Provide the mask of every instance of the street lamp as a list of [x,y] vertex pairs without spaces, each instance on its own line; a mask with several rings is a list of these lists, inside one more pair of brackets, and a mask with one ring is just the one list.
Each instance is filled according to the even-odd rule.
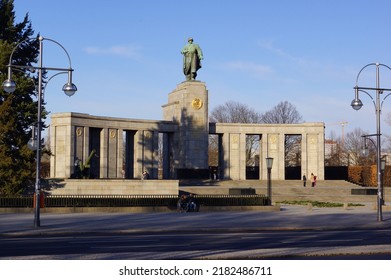
[[[377,203],[377,221],[383,221],[382,213],[383,195],[383,190],[381,166],[381,137],[380,120],[380,116],[382,105],[384,101],[391,93],[388,94],[384,97],[382,102],[380,104],[380,95],[387,91],[391,92],[391,89],[380,88],[379,76],[380,72],[380,67],[384,67],[391,70],[389,66],[383,64],[377,63],[370,63],[363,67],[359,72],[356,79],[355,94],[355,99],[351,103],[352,108],[355,110],[359,110],[363,105],[362,101],[359,98],[359,92],[362,92],[368,95],[372,100],[375,107],[376,115],[376,134],[368,135],[369,136],[376,136],[377,165],[377,184],[378,188]],[[376,66],[376,88],[368,87],[359,87],[358,84],[359,77],[364,69],[371,66]],[[373,96],[366,91],[376,91],[376,99],[374,100]]]
[[267,186],[267,190],[268,204],[271,205],[272,205],[272,200],[271,177],[271,171],[273,164],[273,158],[269,157],[266,158],[266,163],[268,174],[267,178],[268,182]]
[[[37,38],[29,38],[17,44],[12,51],[9,59],[8,70],[8,77],[3,83],[3,89],[8,93],[13,93],[15,90],[17,85],[12,79],[12,69],[22,69],[27,70],[33,73],[38,69],[38,94],[37,92],[38,106],[37,121],[36,126],[33,130],[33,135],[29,142],[31,148],[36,150],[36,170],[35,193],[35,201],[34,224],[35,228],[40,226],[40,193],[41,189],[40,184],[41,152],[42,146],[41,142],[42,122],[42,113],[43,83],[43,73],[51,70],[60,72],[53,76],[52,77],[56,76],[57,74],[68,73],[68,81],[63,87],[64,93],[68,96],[74,95],[78,88],[72,83],[72,74],[73,70],[71,66],[71,62],[69,54],[63,46],[54,40],[40,36]],[[38,40],[39,40],[39,53],[38,66],[29,66],[13,65],[11,60],[16,49],[24,42]],[[46,40],[56,44],[63,49],[68,59],[69,64],[69,68],[63,68],[43,67],[43,41]],[[48,81],[44,83],[47,84]]]
[[[384,205],[384,190],[383,177],[385,169],[386,163],[386,156],[384,155],[380,160],[380,166],[381,180],[380,178],[381,186],[381,202],[380,200],[381,205]],[[370,140],[376,149],[377,152],[377,146],[376,144],[371,137],[373,136],[377,136],[377,134],[370,134],[366,135],[362,135],[362,136],[364,139],[364,145],[362,153],[366,158],[369,154],[369,150],[366,139],[367,140]],[[381,212],[380,215],[381,217]]]

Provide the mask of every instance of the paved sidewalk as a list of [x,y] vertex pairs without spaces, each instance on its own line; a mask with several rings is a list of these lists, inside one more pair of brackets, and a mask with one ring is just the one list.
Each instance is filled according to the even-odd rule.
[[[119,233],[143,233],[147,234],[155,232],[179,233],[189,231],[203,233],[239,233],[261,231],[286,231],[298,229],[322,230],[391,229],[391,211],[383,211],[383,222],[377,222],[377,214],[372,205],[345,208],[315,208],[309,209],[305,206],[282,205],[279,212],[261,211],[177,213],[173,212],[145,213],[81,213],[61,214],[41,213],[41,227],[33,228],[34,214],[0,214],[0,238],[27,237],[58,237],[62,236],[79,237],[83,235],[107,235]],[[257,249],[229,250],[192,250],[140,252],[115,253],[65,254],[35,255],[11,257],[11,259],[35,259],[39,260],[54,259],[79,260],[84,259],[88,260],[131,259],[139,260],[186,259],[198,259],[207,260],[281,258],[292,256],[307,258],[316,258],[326,256],[353,255],[357,256],[379,254],[391,255],[391,244],[369,246],[315,247],[290,247]],[[0,259],[10,259],[5,257]]]
[[202,232],[211,231],[237,231],[283,230],[306,229],[317,229],[321,230],[346,229],[391,228],[391,212],[383,210],[383,222],[377,222],[377,214],[372,205],[345,208],[315,208],[309,209],[305,206],[281,205],[281,211],[275,212],[258,212],[254,211],[234,212],[204,212],[192,213],[163,212],[157,213],[85,213],[57,214],[41,213],[41,227],[33,228],[34,214],[0,214],[0,236],[9,235],[67,235],[136,232],[153,232],[164,231],[171,232],[198,231]]

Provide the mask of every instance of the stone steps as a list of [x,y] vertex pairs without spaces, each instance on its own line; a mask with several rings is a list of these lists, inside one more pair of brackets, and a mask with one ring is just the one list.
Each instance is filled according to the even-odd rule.
[[[49,192],[53,195],[159,195],[178,195],[179,191],[205,195],[226,195],[230,193],[230,189],[235,188],[250,188],[254,189],[256,194],[267,194],[267,180],[257,180],[235,181],[230,180],[220,181],[213,181],[209,180],[199,181],[154,180],[148,180],[144,181],[138,180],[63,180],[51,186]],[[307,183],[307,187],[304,188],[301,180],[276,180],[272,182],[272,202],[305,200],[314,201],[333,202],[376,203],[377,195],[352,195],[352,189],[377,189],[372,187],[368,188],[361,187],[345,181],[340,180],[330,181],[332,180],[318,181],[317,186],[313,188]],[[385,187],[385,199],[386,203],[391,201],[391,189]]]
[[[298,180],[276,180],[272,182],[272,198],[273,202],[286,201],[298,201],[303,200],[329,202],[339,202],[343,203],[347,202],[354,203],[376,203],[377,195],[352,195],[351,193],[352,189],[365,189],[365,188],[349,182],[341,180],[330,180],[318,181],[316,187],[312,188],[310,183],[307,181],[307,187],[303,187],[302,181]],[[260,180],[232,181],[229,180],[225,181],[211,181],[199,182],[195,185],[188,181],[186,182],[181,181],[179,187],[181,191],[199,194],[229,194],[229,189],[234,188],[251,188],[255,189],[256,194],[267,194],[267,181]],[[391,201],[391,192],[385,187],[385,201]],[[369,189],[374,189],[373,187],[369,187]]]

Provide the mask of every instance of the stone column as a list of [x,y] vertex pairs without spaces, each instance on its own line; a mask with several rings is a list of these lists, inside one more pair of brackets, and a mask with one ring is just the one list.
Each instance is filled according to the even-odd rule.
[[123,133],[124,135],[123,129],[118,129],[118,135],[117,140],[118,138],[117,144],[118,148],[117,149],[117,173],[116,177],[119,178],[123,178],[124,174],[125,176],[124,161],[124,142]]
[[155,155],[155,147],[157,147],[157,142],[158,141],[156,133],[153,132],[155,131],[151,131],[147,130],[149,131],[143,131],[143,139],[144,143],[143,147],[142,166],[143,171],[145,170],[150,174],[151,178],[157,178],[157,171],[154,169],[157,169],[157,163],[155,163],[157,157]]
[[279,143],[277,159],[277,162],[275,157],[272,170],[272,178],[274,178],[280,180],[284,180],[285,178],[285,134],[283,133],[279,133],[278,135]]
[[268,155],[268,140],[269,138],[267,133],[263,134],[262,135],[261,142],[260,161],[260,180],[267,180],[267,173],[266,158]]
[[320,180],[324,180],[325,176],[324,172],[325,168],[324,164],[325,150],[324,144],[325,140],[324,137],[324,133],[318,133],[317,141],[318,161],[318,168],[317,179]]
[[324,147],[319,143],[324,143],[324,135],[320,133],[315,135],[315,133],[313,134],[307,134],[307,157],[308,169],[307,174],[308,172],[307,178],[309,178],[309,176],[312,172],[319,180],[324,180]]
[[117,173],[119,172],[119,168],[117,164],[118,162],[118,129],[114,129],[110,128],[108,131],[107,152],[107,169],[108,169],[107,173],[107,178],[117,178]]
[[135,133],[134,142],[134,164],[133,162],[134,168],[134,178],[136,178],[140,179],[142,175],[143,169],[143,132],[144,131],[140,130]]
[[219,162],[221,170],[221,173],[224,177],[220,179],[229,179],[231,178],[230,171],[231,164],[230,163],[230,134],[228,133],[224,133],[221,138],[221,147],[222,151],[220,152],[221,154],[222,160],[223,161]]
[[239,136],[240,145],[239,146],[239,178],[237,179],[242,180],[246,180],[246,168],[247,164],[246,157],[246,134],[242,133]]
[[229,179],[235,180],[239,180],[240,178],[240,163],[241,165],[240,154],[241,151],[240,146],[241,143],[240,138],[240,134],[238,133],[230,133],[229,136],[228,149],[229,147],[229,162],[228,160],[227,164],[229,167]]
[[56,124],[58,123],[53,122],[50,129],[51,145],[51,149],[54,154],[50,159],[51,165],[50,176],[58,178],[70,178],[71,174],[73,170],[75,154],[73,141],[75,132],[74,131],[74,127],[69,124],[63,123]]
[[108,143],[109,137],[109,129],[104,127],[101,131],[100,136],[100,142],[101,144],[99,153],[100,161],[100,170],[99,175],[100,173],[100,178],[108,178],[108,151],[109,147]]
[[148,172],[152,178],[156,179],[158,170],[158,131],[142,130],[138,130],[135,136],[135,155],[134,159],[135,175],[134,173],[135,178],[141,178],[144,170]]
[[307,157],[308,159],[307,152],[307,134],[305,133],[302,134],[301,151],[301,176],[306,175],[306,176],[309,180],[309,176],[310,174],[308,168],[308,164]]
[[268,147],[267,154],[263,155],[262,163],[264,167],[264,171],[263,173],[266,179],[267,174],[266,157],[273,157],[273,166],[271,172],[272,180],[283,180],[285,175],[284,164],[284,134],[273,133],[267,135],[268,140],[266,141],[268,142],[267,147]]

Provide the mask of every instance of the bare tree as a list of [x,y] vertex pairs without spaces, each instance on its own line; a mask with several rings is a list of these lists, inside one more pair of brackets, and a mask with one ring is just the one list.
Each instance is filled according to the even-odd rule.
[[219,136],[215,134],[213,134],[209,135],[209,137],[208,154],[209,160],[208,158],[209,164],[209,166],[218,166],[219,164],[219,153],[218,155],[219,146],[218,148],[219,142]]
[[[217,107],[211,112],[210,117],[211,122],[232,123],[256,123],[281,124],[298,123],[302,121],[302,117],[294,105],[286,101],[281,102],[272,109],[265,113],[261,114],[246,105],[234,101],[230,101]],[[299,166],[301,163],[300,149],[301,145],[301,135],[287,135],[285,139],[285,150],[286,166]],[[246,158],[247,166],[257,166],[259,163],[259,149],[260,135],[247,135],[246,140]]]
[[303,122],[302,117],[298,111],[297,111],[296,107],[287,101],[283,101],[278,104],[270,110],[266,112],[261,115],[261,120],[263,123],[274,124],[287,124],[298,123]]
[[[302,117],[298,111],[297,111],[296,107],[287,101],[283,101],[278,104],[270,110],[262,114],[261,119],[262,123],[273,124],[287,124],[298,123],[303,121]],[[300,150],[301,144],[301,135],[286,135],[285,140],[285,166],[301,166],[301,154]]]
[[210,122],[231,123],[261,123],[261,115],[253,109],[244,104],[237,102],[233,101],[229,101],[224,104],[218,106],[214,109],[213,109],[210,115]]
[[341,166],[348,165],[347,158],[344,152],[343,147],[341,140],[341,138],[337,138],[336,139],[334,135],[328,139],[325,140],[325,166]]
[[363,148],[363,142],[364,140],[362,136],[368,134],[368,133],[359,128],[355,128],[352,132],[347,133],[344,142],[344,148],[346,152],[344,154],[348,157],[344,160],[350,165],[364,165],[371,164],[375,162],[376,154],[376,150],[374,145],[371,141],[367,141],[369,152],[368,156],[364,156],[362,152]]
[[[213,109],[210,115],[210,122],[231,123],[261,123],[261,114],[257,112],[253,109],[246,105],[238,102],[233,101],[229,101],[224,104],[220,105]],[[246,140],[246,161],[248,166],[253,166],[260,163],[255,158],[257,157],[257,153],[259,153],[259,143],[260,137],[257,135],[247,135]],[[216,147],[215,139],[212,140],[213,147],[210,147],[210,154],[212,150]]]

